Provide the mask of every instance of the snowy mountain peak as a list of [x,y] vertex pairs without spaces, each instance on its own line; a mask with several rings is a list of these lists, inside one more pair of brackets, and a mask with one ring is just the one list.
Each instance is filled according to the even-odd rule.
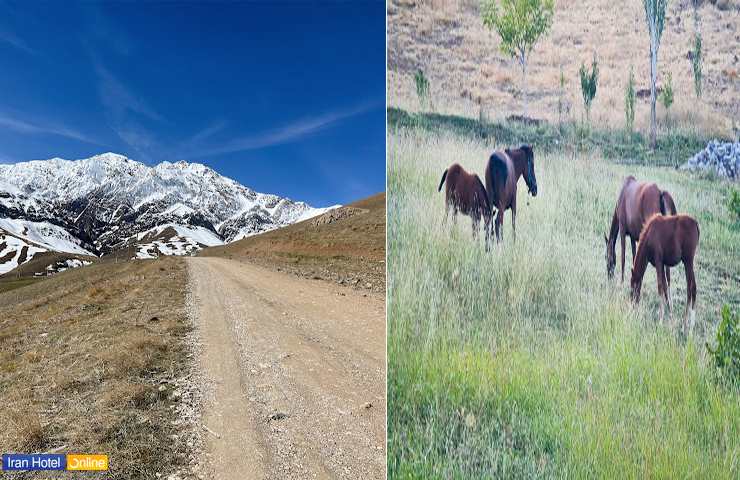
[[[207,166],[182,160],[175,163],[163,162],[153,167],[114,153],[109,152],[86,159],[71,161],[58,158],[0,166],[0,219],[8,220],[1,227],[13,234],[22,235],[27,222],[52,225],[65,233],[58,233],[77,253],[81,250],[101,255],[130,244],[131,238],[160,226],[169,225],[182,236],[184,232],[208,232],[208,244],[230,241],[277,228],[321,214],[329,209],[319,209],[275,195],[258,193],[228,178],[222,176]],[[203,234],[192,245],[202,245]]]

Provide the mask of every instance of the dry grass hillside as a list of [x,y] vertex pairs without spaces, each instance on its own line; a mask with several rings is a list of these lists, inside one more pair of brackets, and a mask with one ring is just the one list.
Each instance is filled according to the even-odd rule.
[[283,228],[244,239],[227,245],[209,248],[199,252],[199,256],[219,256],[248,261],[319,280],[326,280],[381,291],[385,291],[386,225],[386,193],[382,192],[331,211],[321,216]]
[[[183,422],[181,412],[189,400],[179,385],[189,373],[188,321],[185,310],[186,267],[182,259],[170,258],[124,262],[100,262],[39,279],[11,278],[0,280],[0,416],[5,420],[0,435],[0,452],[9,453],[108,454],[110,465],[106,478],[154,478],[161,473],[165,477],[187,467],[191,427]],[[42,472],[27,472],[23,478],[50,478]],[[16,288],[4,292],[7,283]]]
[[[421,66],[430,83],[434,111],[477,118],[481,112],[492,120],[523,114],[521,68],[515,60],[500,52],[500,37],[483,26],[477,1],[427,0],[389,0],[387,8],[387,85],[389,105],[412,111],[419,110],[414,81],[414,72]],[[620,129],[625,124],[624,101],[629,69],[633,65],[637,91],[650,88],[649,41],[643,5],[640,0],[595,0],[589,2],[556,0],[553,28],[536,45],[530,57],[527,73],[528,116],[558,121],[559,76],[561,67],[565,76],[564,117],[580,120],[583,104],[578,73],[581,63],[589,67],[595,51],[600,69],[597,92],[591,108],[592,124]],[[699,9],[704,52],[702,101],[699,118],[700,128],[707,134],[735,138],[740,130],[740,3],[736,0],[703,1]],[[694,128],[695,97],[692,65],[689,54],[694,43],[693,2],[689,0],[668,1],[665,26],[658,56],[658,87],[664,83],[668,72],[672,72],[675,102],[670,112],[680,126]],[[637,98],[635,128],[644,132],[649,128],[649,92],[646,98]],[[665,111],[659,106],[657,112],[659,121],[665,121]]]

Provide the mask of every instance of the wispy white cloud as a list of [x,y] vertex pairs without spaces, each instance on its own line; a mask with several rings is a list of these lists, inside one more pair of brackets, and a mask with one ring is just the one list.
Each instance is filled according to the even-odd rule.
[[124,116],[128,113],[132,112],[163,123],[167,123],[165,119],[151,108],[142,96],[138,95],[107,70],[100,62],[94,61],[94,68],[99,80],[97,85],[100,98],[103,105],[111,111],[116,116]]
[[334,126],[346,120],[363,114],[384,104],[384,99],[371,99],[349,108],[336,110],[288,124],[278,128],[255,135],[235,139],[220,145],[215,146],[196,153],[190,152],[191,157],[200,157],[252,150],[295,142],[309,137]]
[[206,139],[210,137],[216,133],[222,130],[227,126],[226,122],[220,120],[215,122],[211,125],[207,127],[196,133],[188,143],[191,144],[195,144]]
[[109,124],[110,127],[123,141],[136,150],[141,160],[148,162],[151,161],[149,153],[153,148],[158,148],[154,136],[151,132],[135,122],[123,122],[116,124]]
[[152,120],[165,124],[169,123],[164,117],[151,108],[144,98],[136,93],[105,68],[102,63],[92,51],[91,56],[94,70],[97,76],[97,87],[100,100],[106,111],[109,126],[126,144],[135,149],[142,159],[146,161],[150,159],[148,154],[153,150],[161,150],[152,132],[144,126],[143,120]]
[[36,56],[36,52],[31,48],[22,40],[15,35],[0,26],[0,40],[1,40],[13,46],[18,49],[27,53],[31,55]]
[[63,136],[90,143],[105,146],[103,143],[88,137],[81,133],[63,126],[55,125],[43,125],[33,124],[17,118],[13,118],[0,113],[0,125],[7,127],[17,132],[31,134],[42,134],[46,133]]

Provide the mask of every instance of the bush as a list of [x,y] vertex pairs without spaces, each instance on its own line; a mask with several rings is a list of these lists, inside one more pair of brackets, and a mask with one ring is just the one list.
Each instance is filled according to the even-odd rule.
[[730,192],[728,200],[728,205],[729,215],[731,220],[740,221],[740,191],[733,187]]
[[661,97],[661,101],[666,109],[667,110],[670,108],[674,101],[674,92],[672,86],[672,72],[668,72],[667,80],[664,86],[664,89]]
[[559,125],[562,124],[563,103],[564,89],[565,80],[562,66],[561,64],[560,70],[560,74],[559,81],[560,85],[558,103],[558,117]]
[[740,340],[739,315],[731,315],[728,305],[724,305],[721,313],[722,319],[718,327],[716,338],[717,346],[713,350],[707,342],[706,347],[717,369],[721,371],[722,377],[731,382],[735,382],[740,380]]
[[426,101],[429,94],[429,83],[427,79],[424,75],[423,69],[419,68],[414,76],[415,80],[417,95],[419,99],[420,103],[423,106]]

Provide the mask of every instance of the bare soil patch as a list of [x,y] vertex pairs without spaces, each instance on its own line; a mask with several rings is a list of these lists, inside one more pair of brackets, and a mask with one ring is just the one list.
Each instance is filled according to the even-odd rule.
[[385,478],[386,417],[385,412],[385,296],[377,293],[365,293],[343,286],[317,282],[238,261],[219,258],[188,258],[193,321],[198,327],[203,343],[198,358],[206,401],[203,424],[211,434],[206,434],[207,473],[214,478]]

